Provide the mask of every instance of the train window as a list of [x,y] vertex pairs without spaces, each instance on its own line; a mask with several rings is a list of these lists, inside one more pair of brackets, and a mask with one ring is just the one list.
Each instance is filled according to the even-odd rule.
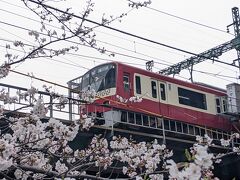
[[157,128],[161,128],[162,126],[162,119],[161,118],[157,118]]
[[213,139],[217,139],[217,135],[216,131],[213,131],[212,134]]
[[164,100],[165,102],[166,98],[166,93],[165,84],[161,83],[160,84],[160,90],[161,100]]
[[130,89],[129,76],[129,74],[124,74],[123,77],[123,81],[124,89],[125,91],[129,91]]
[[141,94],[141,81],[140,76],[135,76],[136,89],[136,93],[139,94]]
[[222,131],[218,131],[217,136],[218,134],[218,139],[222,139],[223,138],[223,134]]
[[169,120],[164,120],[164,129],[169,130],[170,130],[170,124]]
[[193,91],[178,87],[178,93],[179,99],[179,103],[185,105],[206,110],[207,110],[206,97],[206,95],[204,94]]
[[189,134],[195,135],[194,131],[195,133],[194,128],[192,125],[191,125],[188,126],[189,130]]
[[142,125],[142,118],[141,114],[135,114],[136,118],[136,124],[141,125]]
[[212,138],[212,130],[208,129],[206,131],[208,136],[211,138]]
[[149,126],[149,123],[148,116],[143,115],[143,125],[145,126]]
[[222,99],[223,112],[226,112],[227,110],[227,100],[226,99]]
[[121,121],[123,122],[127,122],[127,112],[123,111],[122,110],[121,117]]
[[200,132],[200,128],[199,127],[195,127],[195,135],[201,135]]
[[129,123],[135,124],[134,113],[129,112],[128,115],[128,119]]
[[183,132],[182,128],[182,124],[180,122],[176,122],[177,132],[183,133],[181,132]]
[[219,98],[216,98],[216,107],[217,113],[221,113],[221,109],[220,100]]
[[157,91],[156,82],[155,81],[151,81],[152,95],[153,98],[157,98]]
[[152,127],[156,128],[156,124],[155,117],[150,117],[150,127]]
[[170,130],[172,131],[176,131],[176,126],[175,121],[170,121]]
[[204,136],[206,133],[205,129],[200,128],[201,136]]
[[188,134],[189,133],[187,124],[183,123],[182,122],[183,129],[183,133]]

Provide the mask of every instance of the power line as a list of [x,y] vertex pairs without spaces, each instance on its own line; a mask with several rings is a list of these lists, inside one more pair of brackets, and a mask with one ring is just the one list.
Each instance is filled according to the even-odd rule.
[[69,15],[76,18],[81,19],[83,20],[99,26],[102,27],[118,32],[126,35],[130,36],[146,41],[162,46],[179,51],[196,56],[200,56],[198,54],[185,50],[172,46],[162,43],[156,41],[143,37],[127,32],[116,28],[114,28],[110,26],[105,25],[101,23],[99,23],[95,21],[81,17],[72,13],[66,12],[57,8],[41,3],[37,2],[33,0],[29,0],[29,1],[38,5],[44,6],[46,8],[51,9],[55,11],[61,12],[61,13]]
[[[0,9],[0,11],[6,12],[11,14],[17,16],[30,20],[34,21],[35,22],[42,23],[38,20],[34,20],[36,19],[31,18],[21,15],[15,13],[10,11],[8,11],[4,9]],[[108,35],[109,36],[113,36],[118,38],[123,39],[122,37],[116,36],[113,35],[105,32],[97,31],[96,29],[96,33],[97,32]],[[125,48],[123,48],[119,46],[114,45],[110,43],[105,42],[98,40],[100,42],[111,45],[112,46],[113,46],[123,49],[128,50]],[[160,49],[163,51],[164,51],[175,54],[183,56],[182,54],[179,54],[175,52],[164,50]],[[55,28],[60,29],[59,27],[52,25],[48,23],[46,23],[47,25]],[[147,45],[143,43],[138,42],[136,43],[141,44],[145,46],[153,48],[152,46]],[[150,56],[143,54],[144,53],[135,52],[135,53],[150,57]],[[166,62],[168,61],[157,58],[154,57],[154,59],[157,59],[164,62]],[[127,39],[124,40],[134,43],[135,43],[137,42]],[[14,4],[8,3],[6,3],[12,5]],[[157,49],[159,49],[158,47]],[[153,58],[152,56],[151,58]],[[156,61],[155,63],[157,63]]]
[[[115,61],[113,60],[112,60],[101,58],[91,56],[76,54],[72,53],[68,53],[66,54],[77,56],[86,58],[95,59],[107,61]],[[117,54],[122,56],[131,58],[141,60],[146,62],[148,60],[141,58],[137,57],[129,55],[128,55],[121,53],[111,51],[107,51],[109,52]],[[0,21],[0,23],[1,23],[11,26],[16,27],[14,28],[19,28],[25,30],[30,31],[30,29],[25,28],[15,25]],[[127,64],[138,65],[140,64],[125,62]],[[169,64],[159,63],[157,64],[167,65],[165,66],[170,66]],[[70,42],[75,43],[77,42],[67,40]],[[41,33],[40,34],[48,36],[46,34],[38,32]],[[220,61],[216,60],[214,61],[218,62]],[[83,67],[85,69],[89,69],[84,67]],[[31,46],[33,45],[29,45],[27,46]],[[54,60],[52,61],[56,61],[58,60]],[[78,65],[77,65],[75,66],[80,66]],[[12,42],[14,42],[13,40]],[[61,63],[63,63],[62,61]],[[228,63],[227,65],[229,65]]]
[[[99,40],[96,41],[113,46],[118,48],[123,49],[127,51],[134,52],[134,53],[142,55],[155,60],[155,64],[168,65],[172,65],[172,64],[165,60],[150,56],[143,53],[138,52],[127,49],[113,44]],[[5,10],[0,8],[0,11],[3,11],[17,16],[28,19],[29,20],[31,20],[35,22],[41,23],[40,21],[24,16],[14,13],[10,11]],[[59,27],[55,26],[52,25],[47,23],[47,25],[48,25],[55,28],[60,29]],[[167,63],[169,64],[165,64],[157,62],[156,60],[162,61]],[[146,62],[150,61],[148,60],[142,59]],[[108,35],[110,35],[109,33]],[[119,36],[118,38],[120,38]],[[144,43],[143,45],[145,45]],[[176,52],[175,54],[177,54]]]
[[[126,57],[140,60],[145,62],[150,61],[143,58],[138,57],[124,54],[123,53],[119,53],[114,51],[106,50],[106,51],[110,53],[115,54]],[[15,25],[11,24],[6,22],[0,21],[0,23],[10,26],[24,30],[28,31],[32,31],[30,29]],[[84,44],[80,44],[74,41],[66,40],[68,42],[73,43],[79,45],[85,46],[91,48],[91,46]],[[49,36],[46,34],[41,32],[37,32],[40,34],[45,36]],[[169,66],[169,64],[168,64],[157,62],[159,64]]]
[[[93,61],[97,59],[98,60],[114,62],[116,60],[114,60],[103,58],[96,57],[87,55],[79,54],[69,52],[65,53],[68,55],[86,58],[91,59],[95,59],[91,61]],[[66,59],[68,61],[72,63],[67,63],[62,61],[56,60],[52,58],[49,58],[45,57],[45,59],[46,59],[58,62],[65,64],[70,65],[77,67],[80,67],[84,69],[89,70],[89,68],[87,68],[78,64],[74,63],[71,61],[65,58],[61,57],[62,59]],[[135,63],[125,62],[123,60],[123,63],[131,65],[146,66],[144,65]],[[0,39],[0,40],[9,42],[13,43],[14,41],[1,38]],[[20,52],[25,52],[18,49],[15,49],[11,48],[12,50]],[[33,47],[34,46],[27,44],[23,44],[27,46]],[[5,46],[0,45],[0,47],[5,48],[7,47]]]
[[[234,81],[230,81],[228,80],[220,77],[222,77],[234,79],[238,79],[235,77],[229,76],[217,74],[212,73],[204,71],[194,70],[192,71],[196,72],[201,73],[206,75],[215,77],[216,78],[224,80],[229,82],[233,82]],[[75,67],[79,67],[84,69],[89,70],[89,68],[84,67],[77,64],[74,64],[68,63],[58,60],[52,58],[48,58],[46,57],[44,58],[51,61],[55,61],[63,64],[70,65]],[[97,57],[87,56],[86,55],[82,55],[71,53],[66,53],[66,54],[75,56],[79,56],[87,58],[95,59],[99,59]],[[125,62],[125,64],[134,65],[142,65],[140,64]],[[99,58],[100,60],[109,61],[115,61],[113,60],[106,60],[108,59]],[[176,76],[180,76],[178,77],[182,78],[186,80],[190,80],[187,78],[183,77],[179,75]],[[0,40],[11,42],[14,42],[10,40],[1,39]],[[15,51],[23,52],[23,51],[16,49],[11,49]],[[0,47],[5,48],[5,46],[1,46],[0,44]],[[71,61],[65,58],[62,59],[66,59],[67,61]]]
[[226,32],[226,31],[220,29],[207,25],[191,20],[184,18],[183,18],[179,16],[168,13],[157,9],[153,8],[147,6],[146,8],[160,13],[176,18],[181,20],[195,24],[209,29],[215,30],[219,32],[230,34],[234,36],[234,34]]
[[[93,22],[90,20],[91,23],[95,22],[94,23],[96,24],[97,23],[97,25],[112,29],[112,30],[116,30],[115,28],[110,28],[112,27],[106,26],[104,25],[99,23],[93,21]],[[37,2],[33,1],[30,0],[30,1],[38,4]],[[49,7],[47,8],[52,8],[52,7],[45,5],[43,5]],[[123,55],[124,54],[118,53],[115,54]],[[123,32],[123,31],[117,29],[117,30],[118,31]],[[131,35],[131,36],[133,35],[129,33],[129,34],[126,35]],[[80,18],[82,17],[77,16],[76,17]],[[58,11],[62,11],[58,9],[57,9]],[[145,61],[147,60],[143,59],[141,59]],[[161,46],[163,44],[161,43],[160,43]],[[190,52],[190,54],[194,54],[192,53]],[[133,56],[129,56],[127,57],[131,57]],[[55,7],[54,10],[56,10],[56,9]],[[127,34],[126,33],[126,32],[123,33]],[[158,43],[157,41],[157,44],[160,44]],[[64,13],[66,12],[61,12]],[[75,15],[73,16],[75,17]],[[86,20],[85,18],[84,20]],[[88,19],[87,21],[89,21]],[[136,36],[135,34],[134,36]],[[184,50],[183,52],[185,52]],[[196,55],[195,53],[194,55]],[[135,56],[134,58],[136,58]],[[155,44],[155,41],[154,42]]]

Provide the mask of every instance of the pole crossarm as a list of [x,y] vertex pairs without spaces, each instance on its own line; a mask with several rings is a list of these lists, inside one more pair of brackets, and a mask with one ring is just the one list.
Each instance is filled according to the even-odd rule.
[[232,40],[224,43],[220,45],[203,52],[197,55],[191,57],[185,60],[171,66],[167,68],[160,70],[158,73],[165,75],[178,74],[181,70],[189,68],[194,65],[204,61],[208,59],[209,60],[220,62],[219,61],[215,59],[222,55],[224,53],[235,48],[236,49],[238,49],[240,45],[240,37],[238,36]]

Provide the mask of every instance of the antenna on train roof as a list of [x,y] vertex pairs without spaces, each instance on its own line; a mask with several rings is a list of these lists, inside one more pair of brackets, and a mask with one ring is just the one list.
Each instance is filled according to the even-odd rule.
[[152,71],[152,66],[153,68],[154,64],[153,60],[146,62],[146,70],[151,71]]

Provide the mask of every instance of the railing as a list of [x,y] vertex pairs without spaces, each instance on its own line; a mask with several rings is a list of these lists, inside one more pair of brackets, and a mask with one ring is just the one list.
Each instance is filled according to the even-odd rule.
[[[32,108],[26,108],[31,106],[33,106],[32,105],[36,99],[41,98],[48,107],[48,112],[46,116],[48,117],[52,117],[60,119],[69,120],[76,119],[74,118],[79,118],[80,113],[79,111],[80,107],[83,103],[82,101],[75,99],[66,97],[69,99],[69,103],[65,104],[64,107],[59,108],[56,106],[58,103],[57,97],[58,98],[61,96],[52,93],[41,91],[37,91],[35,95],[26,96],[26,98],[19,98],[17,94],[27,94],[29,89],[1,83],[0,84],[0,89],[3,93],[3,91],[9,95],[9,97],[14,97],[15,95],[17,100],[13,103],[9,104],[4,104],[3,99],[0,98],[0,105],[4,105],[4,108],[7,111],[16,111],[24,113],[30,113],[31,109]],[[71,117],[68,115],[71,114]]]

